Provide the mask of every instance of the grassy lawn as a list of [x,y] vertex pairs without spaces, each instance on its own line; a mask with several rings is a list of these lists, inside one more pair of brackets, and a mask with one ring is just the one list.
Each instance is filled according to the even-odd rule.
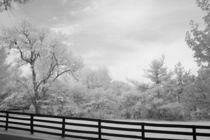
[[[145,133],[145,137],[172,138],[187,139],[192,140],[192,136],[173,135],[165,134]],[[150,121],[144,120],[144,122],[156,123],[169,124],[180,124],[199,125],[206,125],[210,126],[210,122],[200,122],[179,122],[159,121]],[[192,132],[192,129],[182,128],[171,128],[155,127],[151,127],[145,126],[145,129],[165,130],[172,131],[188,132]],[[106,132],[118,134],[125,134],[141,136],[141,132],[131,132],[112,130],[108,130],[102,129],[102,132]],[[77,126],[67,125],[66,126],[67,129],[84,130],[89,131],[93,131],[97,132],[98,130],[97,128],[93,128]],[[118,124],[102,123],[103,126],[121,127],[128,128],[137,128],[141,129],[141,126],[124,125]],[[15,134],[31,136],[29,132],[25,132],[16,130],[8,129],[8,131],[7,132],[3,129],[1,129],[1,133],[9,133],[10,135],[11,133]],[[58,136],[51,136],[43,134],[35,133],[34,133],[33,137],[45,138],[58,140],[62,139],[64,138],[62,138]],[[97,122],[82,121],[78,120],[73,120],[67,119],[66,122],[85,124],[90,124],[97,125]],[[57,133],[61,133],[61,130],[57,130],[51,129],[46,128],[34,127],[34,130],[43,130],[49,132]],[[45,125],[49,126],[62,127],[61,124],[57,124],[38,122],[34,122],[34,124],[38,124]],[[103,138],[117,140],[133,140],[135,139],[123,138],[105,136],[101,137]],[[91,134],[85,134],[69,132],[66,132],[66,134],[71,134],[81,136],[88,136],[97,137],[97,135]],[[48,120],[57,121],[61,122],[63,120],[54,118],[39,117],[35,117],[35,119],[41,119]],[[197,137],[198,140],[210,140],[210,137]],[[29,126],[25,126],[9,124],[9,126],[15,126],[25,128],[29,128]],[[201,130],[197,129],[197,132],[203,132],[210,133],[210,130]],[[19,122],[19,120],[9,119],[9,121],[12,121]],[[25,117],[27,118],[29,116],[18,115],[18,117]],[[28,121],[22,121],[22,120],[20,121],[25,123],[31,123]],[[72,140],[72,138],[66,138],[64,139],[70,140]],[[0,123],[0,125],[5,125],[4,123]],[[0,120],[5,120],[2,118],[0,118]]]

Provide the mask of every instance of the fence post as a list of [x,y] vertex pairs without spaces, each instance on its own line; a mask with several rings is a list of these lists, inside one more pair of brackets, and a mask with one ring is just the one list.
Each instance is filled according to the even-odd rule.
[[30,124],[31,134],[35,133],[34,132],[33,124],[34,122],[33,123],[34,115],[32,113],[30,116]]
[[62,117],[62,137],[65,137],[65,117]]
[[101,120],[99,118],[98,123],[98,139],[101,140]]
[[144,128],[145,124],[143,123],[141,124],[141,128],[142,132],[141,130],[142,134],[141,133],[142,136],[142,140],[146,139],[145,138],[145,129]]
[[9,114],[10,113],[6,112],[6,122],[5,126],[6,124],[5,128],[6,132],[8,129],[8,124],[9,118]]
[[192,126],[193,132],[193,140],[196,140],[196,126]]

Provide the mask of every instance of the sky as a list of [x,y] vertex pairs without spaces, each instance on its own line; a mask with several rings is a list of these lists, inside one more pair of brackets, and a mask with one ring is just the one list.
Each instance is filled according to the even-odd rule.
[[189,23],[191,19],[202,24],[202,17],[204,14],[196,5],[195,0],[32,0],[23,5],[19,5],[15,4],[13,9],[9,12],[0,13],[0,25],[11,25],[17,22],[21,19],[26,19],[39,26],[45,26],[57,32],[60,32],[66,35],[68,39],[67,43],[74,52],[83,58],[85,65],[94,69],[96,68],[105,67],[108,69],[113,80],[122,80],[131,79],[144,82],[146,79],[145,74],[145,70],[149,68],[151,61],[165,55],[165,64],[170,70],[174,70],[174,65],[180,61],[188,71],[189,68],[195,75],[198,68],[194,60],[192,50],[186,45],[185,38],[186,32],[191,29]]

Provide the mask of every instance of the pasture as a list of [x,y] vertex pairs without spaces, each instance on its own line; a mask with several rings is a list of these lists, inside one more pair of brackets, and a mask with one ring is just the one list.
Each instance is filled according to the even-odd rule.
[[[158,121],[138,120],[140,121],[134,120],[115,120],[115,124],[114,122],[107,120],[101,121],[101,128],[100,130],[102,134],[102,139],[119,140],[137,140],[141,139],[142,133],[142,126],[138,123],[143,122],[149,124],[144,126],[145,132],[145,137],[156,138],[180,139],[193,140],[193,135],[186,135],[188,136],[183,135],[167,134],[155,133],[156,130],[161,131],[165,131],[185,133],[192,133],[192,128],[180,128],[157,126],[147,126],[151,123],[154,124],[161,124],[165,125],[169,124],[178,125],[189,125],[189,126],[193,125],[210,126],[210,122],[180,122]],[[30,116],[26,115],[18,114],[9,114],[8,125],[8,129],[7,133],[13,133],[27,135],[35,137],[37,136],[45,138],[49,136],[41,133],[46,132],[53,135],[56,134],[59,136],[53,136],[53,139],[58,139],[56,140],[62,139],[61,137],[63,133],[62,129],[63,125],[62,123],[63,119],[58,117],[59,118],[50,117],[46,116],[34,116],[33,127],[34,135],[30,134],[31,129],[30,120]],[[84,120],[76,118],[65,118],[65,135],[70,136],[77,138],[77,136],[82,137],[87,137],[98,138],[98,123],[95,119],[90,119]],[[6,121],[5,112],[0,112],[0,126],[7,126],[5,122]],[[210,129],[200,129],[196,128],[196,133],[205,133],[210,136]],[[210,137],[196,136],[197,140],[209,140]],[[132,136],[135,138],[125,138],[119,137],[122,135]],[[19,128],[23,130],[14,130],[14,128]],[[1,129],[2,133],[5,131],[3,127]],[[65,137],[65,139],[69,139],[72,140],[72,138]],[[118,127],[118,130],[114,129]],[[121,123],[116,123],[120,121]],[[127,124],[126,122],[131,122]],[[28,125],[21,125],[26,124]],[[114,134],[115,136],[111,135]],[[26,132],[23,131],[26,130]]]

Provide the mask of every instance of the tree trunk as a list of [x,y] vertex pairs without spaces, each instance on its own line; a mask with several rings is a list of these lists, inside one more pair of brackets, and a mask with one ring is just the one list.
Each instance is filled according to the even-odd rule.
[[180,98],[180,94],[178,92],[177,98],[177,102],[180,103],[181,103]]
[[41,109],[40,105],[36,103],[37,104],[33,104],[35,112],[35,114],[40,114],[41,113]]
[[39,100],[38,90],[37,87],[36,74],[34,66],[34,65],[33,61],[31,64],[32,78],[33,87],[34,97],[33,96],[34,100],[34,105],[33,103],[35,111],[36,114],[40,114],[40,107],[39,103],[36,102]]

